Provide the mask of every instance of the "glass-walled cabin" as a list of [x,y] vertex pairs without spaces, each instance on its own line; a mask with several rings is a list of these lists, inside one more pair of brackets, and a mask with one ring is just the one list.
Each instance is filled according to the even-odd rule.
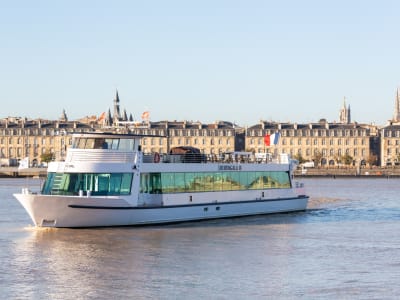
[[100,137],[92,136],[88,136],[78,137],[78,136],[73,138],[72,145],[72,149],[104,149],[124,151],[136,151],[139,143],[139,139],[134,137],[110,136],[111,137],[98,136]]

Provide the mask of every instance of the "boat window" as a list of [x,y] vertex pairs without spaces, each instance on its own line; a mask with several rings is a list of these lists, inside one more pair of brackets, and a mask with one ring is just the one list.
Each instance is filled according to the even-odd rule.
[[154,173],[141,173],[140,193],[161,193],[166,194],[168,193],[225,191],[257,189],[261,190],[266,189],[289,188],[291,187],[289,172],[281,171],[249,172],[247,171],[229,171],[216,173],[206,172]]
[[109,138],[105,139],[104,148],[105,149],[111,149],[112,145],[112,139],[107,139]]
[[239,172],[234,172],[231,174],[229,174],[229,180],[231,184],[231,190],[240,190],[245,188],[241,185],[240,175],[242,174],[246,174],[247,173]]
[[119,146],[119,150],[126,151],[132,151],[134,148],[134,139],[121,139],[120,142]]
[[94,149],[95,141],[95,139],[93,138],[88,138],[86,142],[85,148],[88,149]]
[[108,149],[118,150],[119,144],[119,139],[111,139],[111,147]]
[[185,173],[170,173],[175,176],[175,181],[174,192],[184,192],[185,190]]
[[79,195],[81,190],[85,194],[88,192],[95,196],[116,195],[129,195],[131,191],[132,173],[49,173],[42,190],[42,194],[65,195]]
[[73,141],[72,148],[78,148],[79,143],[80,139],[81,138],[74,138]]
[[104,138],[99,138],[95,139],[94,145],[94,149],[107,149],[108,147],[108,145]]
[[73,144],[73,148],[84,149],[108,149],[126,151],[133,151],[135,148],[135,139],[131,138],[122,139],[118,138],[75,138]]
[[50,194],[51,189],[54,181],[55,173],[53,172],[49,173],[48,172],[47,178],[44,184],[43,183],[42,193],[45,194]]
[[88,140],[84,138],[80,138],[78,141],[78,143],[77,148],[84,149],[86,144],[86,140]]

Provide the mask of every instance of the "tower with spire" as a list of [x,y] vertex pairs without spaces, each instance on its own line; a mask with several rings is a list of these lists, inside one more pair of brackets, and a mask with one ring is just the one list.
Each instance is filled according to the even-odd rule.
[[350,106],[349,104],[347,108],[346,105],[346,98],[344,97],[343,105],[340,111],[339,117],[339,121],[340,123],[347,124],[351,123],[351,113]]
[[67,122],[68,120],[65,109],[63,109],[62,114],[59,120],[62,122]]
[[114,99],[114,109],[113,120],[113,124],[117,124],[121,117],[120,112],[120,108],[119,104],[120,100],[119,99],[118,90],[116,90],[116,95]]
[[399,88],[397,88],[395,101],[395,105],[393,119],[394,122],[400,122],[400,99]]

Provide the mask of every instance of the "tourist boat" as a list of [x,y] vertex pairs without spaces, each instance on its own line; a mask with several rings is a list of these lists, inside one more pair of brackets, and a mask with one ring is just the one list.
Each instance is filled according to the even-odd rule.
[[143,136],[106,133],[73,133],[72,146],[68,149],[65,161],[49,162],[47,178],[39,193],[34,193],[25,187],[20,193],[14,195],[26,210],[37,227],[93,227],[156,224],[244,216],[305,210],[309,197],[305,195],[303,185],[292,181],[292,172],[295,165],[288,155],[281,154],[276,160],[268,156],[261,160],[246,152],[227,153],[211,159],[194,148],[182,147],[171,149],[168,154],[146,154],[142,152],[140,143]]

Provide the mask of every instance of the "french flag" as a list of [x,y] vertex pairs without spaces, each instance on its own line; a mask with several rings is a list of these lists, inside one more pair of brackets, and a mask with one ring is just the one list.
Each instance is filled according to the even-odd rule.
[[266,146],[277,145],[279,141],[280,133],[278,132],[276,132],[272,134],[271,135],[267,134],[264,136],[264,142]]

